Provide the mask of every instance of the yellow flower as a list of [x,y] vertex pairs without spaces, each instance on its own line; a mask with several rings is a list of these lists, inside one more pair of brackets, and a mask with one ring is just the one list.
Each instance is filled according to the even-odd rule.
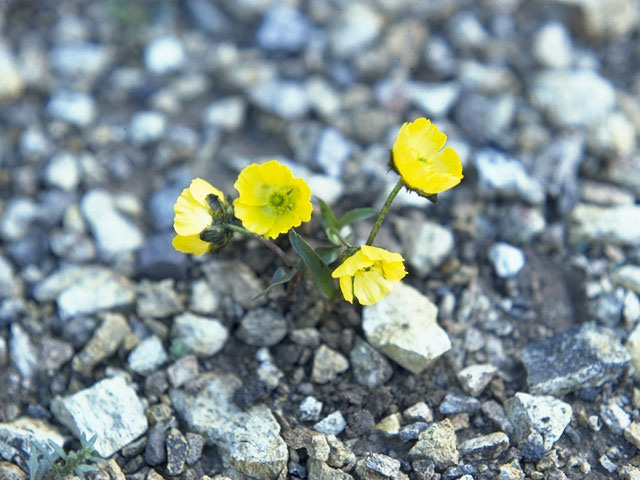
[[420,118],[412,122],[403,124],[394,143],[392,153],[392,166],[401,177],[407,187],[423,195],[434,195],[458,185],[463,177],[461,162],[456,152],[450,147],[443,148],[448,137],[426,118]]
[[236,217],[240,219],[244,228],[252,232],[265,237],[274,239],[280,234],[286,232],[311,218],[312,205],[310,201],[311,191],[307,184],[301,179],[294,177],[290,169],[273,159],[261,165],[252,164],[241,171],[234,185],[240,196],[233,202]]
[[363,245],[352,255],[346,259],[332,273],[332,278],[339,278],[340,287],[344,297],[348,302],[353,303],[354,294],[361,305],[370,305],[376,303],[392,290],[393,283],[402,279],[406,274],[403,257],[397,253],[393,253],[381,248],[367,245]]
[[198,256],[203,254],[212,249],[217,249],[226,244],[231,234],[224,229],[224,222],[226,222],[226,215],[225,211],[227,204],[223,193],[201,178],[194,178],[189,187],[184,189],[174,204],[174,229],[177,234],[171,243],[175,249],[184,253],[191,253]]

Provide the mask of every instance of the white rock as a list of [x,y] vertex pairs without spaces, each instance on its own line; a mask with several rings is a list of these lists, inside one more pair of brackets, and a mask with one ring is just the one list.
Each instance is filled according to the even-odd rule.
[[285,120],[295,120],[305,115],[310,107],[310,100],[305,88],[302,84],[291,80],[269,80],[271,81],[261,82],[252,86],[249,92],[249,96],[252,102],[262,109],[278,116]]
[[145,48],[144,55],[145,65],[150,72],[160,75],[180,69],[185,62],[186,57],[182,43],[176,36],[170,35],[166,35],[157,38],[148,43]]
[[51,403],[51,409],[58,421],[67,427],[78,438],[83,435],[87,438],[97,437],[94,447],[97,453],[104,458],[109,457],[123,447],[139,437],[147,431],[148,425],[143,406],[134,389],[126,383],[122,377],[115,377],[105,379],[85,389],[64,398],[56,397]]
[[529,427],[542,435],[545,450],[550,450],[555,442],[559,439],[572,418],[572,409],[570,405],[551,396],[536,396],[518,392],[506,402],[505,409],[509,418],[514,425],[515,430],[514,435],[517,441],[527,434]]
[[628,290],[625,295],[623,307],[623,316],[626,326],[635,325],[640,319],[640,298],[637,294],[630,290]]
[[333,23],[335,26],[330,33],[330,41],[333,52],[337,57],[347,57],[356,55],[365,47],[374,41],[380,35],[382,24],[382,18],[367,4],[363,2],[349,2],[342,8],[338,10],[337,22]]
[[[615,90],[611,82],[592,70],[584,69],[576,70],[553,70],[542,72],[534,78],[529,94],[530,102],[546,113],[554,124],[559,127],[576,127],[597,125],[613,109],[616,99]],[[585,101],[588,97],[589,101]]]
[[313,425],[313,429],[317,431],[326,435],[338,435],[345,429],[347,424],[345,419],[340,411],[335,411],[320,421]]
[[628,157],[634,153],[637,141],[636,126],[627,116],[619,111],[612,112],[595,125],[587,138],[590,148],[596,152],[605,155],[614,155],[624,157]]
[[459,381],[465,391],[474,396],[478,396],[490,382],[496,374],[497,368],[490,364],[479,364],[475,365],[471,365],[461,370],[457,375]]
[[516,276],[521,271],[525,264],[525,255],[520,249],[510,244],[503,242],[497,242],[491,246],[488,252],[488,257],[492,264],[497,275],[501,278],[511,278]]
[[46,112],[51,116],[65,121],[80,128],[85,127],[92,123],[96,115],[96,107],[93,98],[86,93],[66,90],[58,90],[50,99],[46,107]]
[[103,254],[110,256],[132,251],[142,246],[144,238],[140,229],[117,210],[115,204],[115,199],[103,189],[93,189],[86,193],[81,200],[80,208],[85,219],[88,223],[99,248]]
[[433,361],[451,348],[451,342],[448,335],[436,322],[438,308],[429,299],[412,287],[398,282],[392,291],[376,304],[363,307],[363,329],[368,342],[378,350],[414,374],[418,374],[430,365]]
[[36,442],[53,454],[53,450],[49,444],[50,441],[62,448],[66,440],[65,436],[54,426],[44,421],[27,417],[21,417],[10,422],[0,423],[0,441],[7,445],[16,445],[27,455],[31,454],[32,444]]
[[154,111],[141,111],[135,113],[131,119],[129,129],[129,135],[133,143],[141,146],[161,139],[166,129],[167,121],[166,116],[162,113]]
[[164,349],[162,342],[158,336],[152,335],[141,342],[132,350],[128,357],[128,362],[131,369],[135,372],[142,375],[146,375],[153,372],[167,361],[168,357]]
[[202,118],[205,125],[219,128],[225,131],[236,131],[242,124],[245,117],[246,107],[246,103],[243,97],[239,96],[231,96],[217,100],[211,104],[204,110]]
[[44,172],[44,180],[50,185],[66,191],[74,191],[77,187],[81,179],[81,173],[76,156],[69,152],[60,152],[53,156],[49,161]]
[[615,284],[621,285],[639,294],[640,294],[640,266],[628,264],[629,265],[624,265],[618,268],[611,274],[611,278]]
[[228,338],[228,332],[225,326],[216,319],[204,317],[185,312],[174,319],[171,335],[174,342],[180,342],[189,347],[189,351],[195,355],[201,357],[206,357],[211,356],[219,352],[224,346]]
[[434,82],[408,82],[406,86],[406,97],[415,107],[419,109],[431,118],[438,118],[446,116],[457,100],[461,92],[461,88],[459,84],[455,82],[436,83]]
[[39,208],[33,199],[25,197],[13,197],[7,202],[0,220],[0,236],[9,241],[14,241],[23,237],[27,232],[32,222],[37,219],[39,212]]
[[565,68],[571,65],[573,53],[570,34],[564,24],[558,21],[552,21],[542,26],[535,34],[533,45],[533,55],[539,63],[546,67],[553,68]]
[[452,232],[448,229],[434,222],[424,221],[417,222],[409,221],[398,221],[397,226],[407,261],[412,268],[421,276],[425,276],[436,268],[440,266],[453,250],[454,244],[454,237]]
[[570,215],[569,234],[569,240],[573,245],[584,242],[611,243],[631,246],[640,244],[640,206],[634,205],[625,205],[606,207],[579,203],[575,206]]

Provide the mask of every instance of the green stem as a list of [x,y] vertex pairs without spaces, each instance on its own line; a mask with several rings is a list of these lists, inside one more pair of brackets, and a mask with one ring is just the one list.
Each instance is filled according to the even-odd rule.
[[295,265],[295,262],[288,258],[285,252],[276,245],[262,236],[248,230],[243,227],[234,224],[228,223],[226,226],[229,230],[240,233],[245,235],[254,237],[279,257],[287,266],[291,266]]
[[337,229],[333,228],[331,228],[331,232],[335,235],[342,244],[344,246],[347,248],[352,248],[353,246],[341,235]]
[[398,182],[393,189],[389,194],[382,208],[379,213],[375,223],[369,235],[367,240],[366,245],[372,245],[377,234],[381,226],[383,221],[386,216],[393,201],[404,184],[401,178]]

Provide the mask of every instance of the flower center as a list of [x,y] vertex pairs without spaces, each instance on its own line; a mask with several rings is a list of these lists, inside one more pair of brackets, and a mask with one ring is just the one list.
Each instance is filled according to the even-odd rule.
[[271,193],[268,198],[268,204],[277,214],[281,214],[293,209],[293,206],[291,197],[292,189],[287,190],[278,190]]

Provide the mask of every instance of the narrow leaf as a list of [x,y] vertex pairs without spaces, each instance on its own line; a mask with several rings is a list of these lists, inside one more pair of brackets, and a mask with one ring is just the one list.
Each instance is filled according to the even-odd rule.
[[324,263],[328,265],[332,263],[337,260],[343,248],[331,246],[320,246],[315,249],[315,251],[320,257]]
[[337,228],[338,222],[336,218],[328,204],[318,197],[315,197],[320,205],[322,216],[323,224],[325,228],[330,227]]
[[264,296],[274,287],[290,281],[295,275],[302,267],[301,263],[294,268],[287,269],[283,267],[278,267],[274,273],[270,285],[251,300],[255,300]]
[[293,248],[305,264],[310,272],[312,276],[314,283],[322,296],[327,299],[331,299],[335,293],[336,289],[335,284],[331,276],[328,266],[324,263],[319,255],[292,229],[289,233],[289,239]]
[[374,216],[377,212],[375,209],[368,207],[364,208],[359,208],[351,210],[342,216],[337,222],[337,228],[339,229],[343,227],[356,221],[362,220]]

